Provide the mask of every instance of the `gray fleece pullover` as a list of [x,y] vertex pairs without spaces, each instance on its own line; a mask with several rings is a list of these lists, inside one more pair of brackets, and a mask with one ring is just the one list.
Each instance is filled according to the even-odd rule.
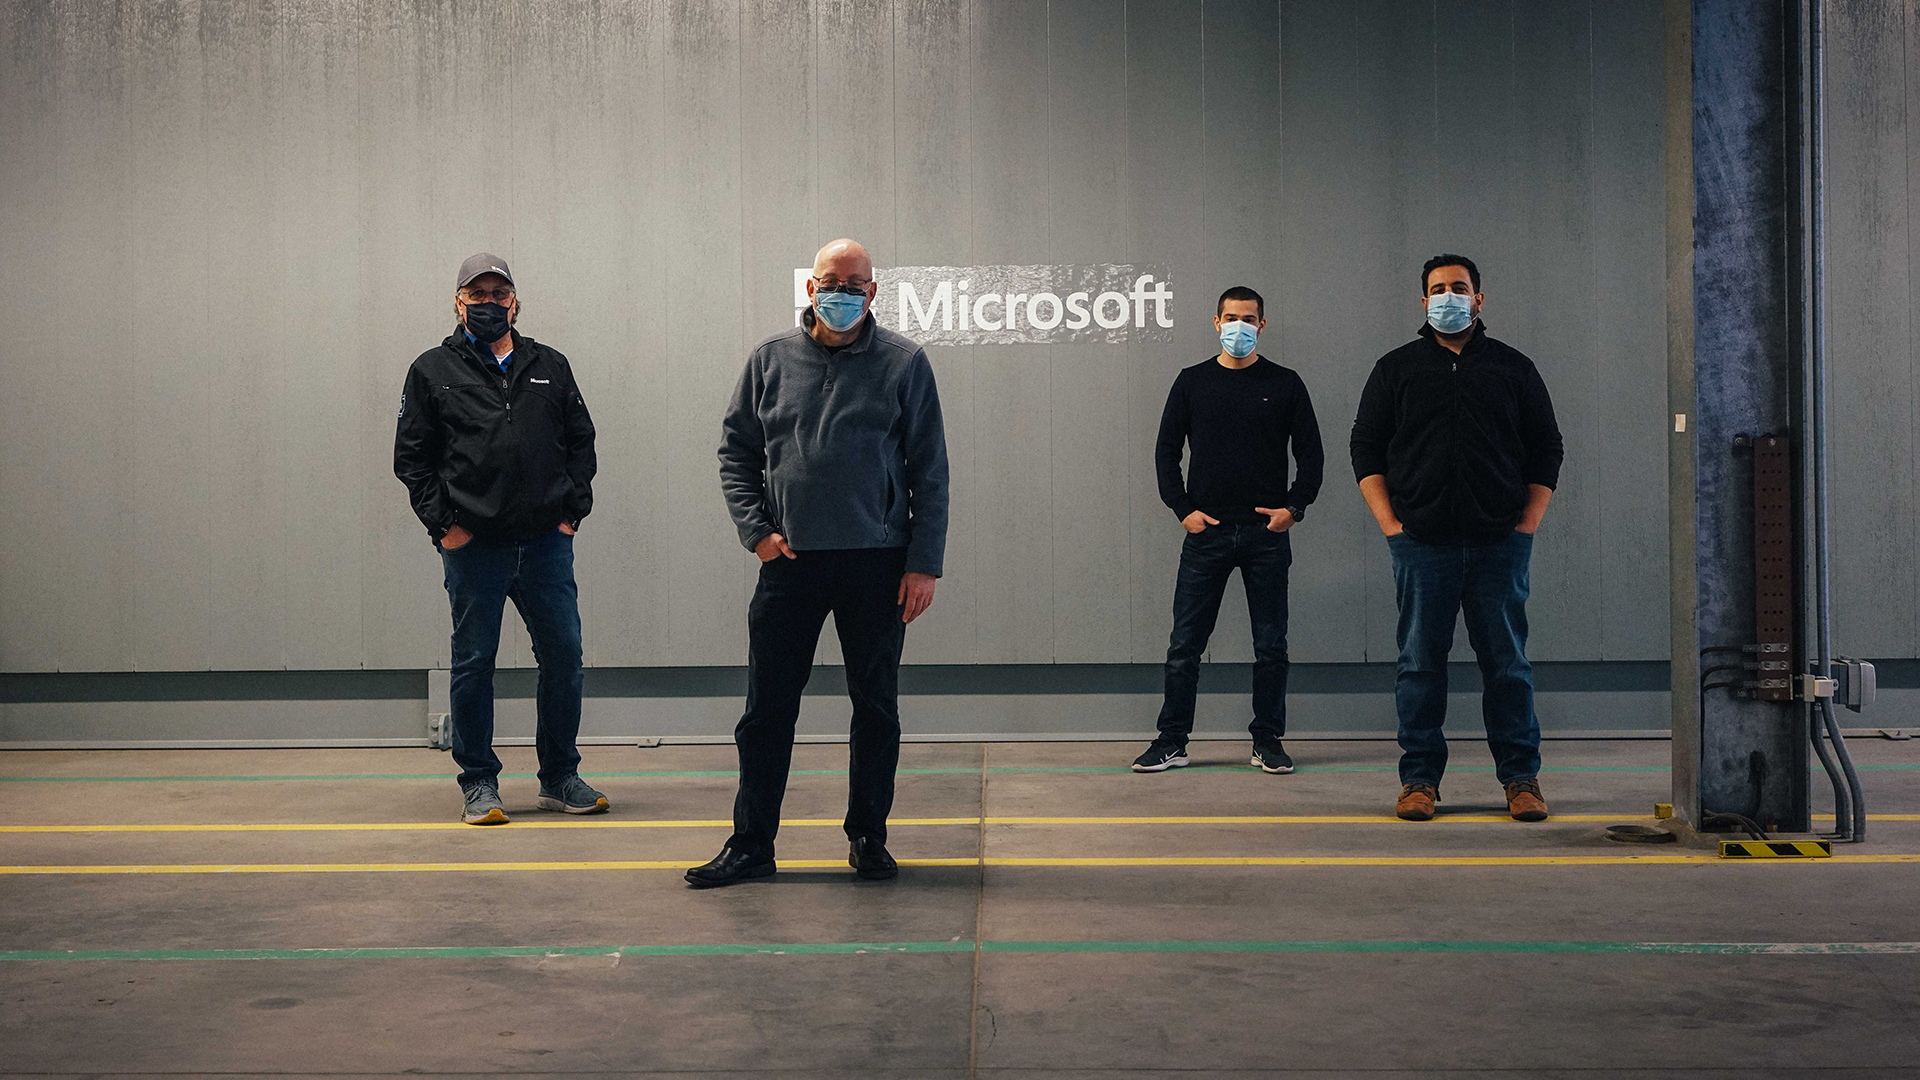
[[807,309],[801,326],[765,340],[750,354],[724,418],[719,456],[722,490],[742,543],[750,550],[770,533],[780,532],[795,551],[907,547],[906,571],[941,575],[948,518],[949,476],[941,412],[930,362],[919,344],[866,318],[856,341],[834,352],[821,345],[809,333],[815,313]]

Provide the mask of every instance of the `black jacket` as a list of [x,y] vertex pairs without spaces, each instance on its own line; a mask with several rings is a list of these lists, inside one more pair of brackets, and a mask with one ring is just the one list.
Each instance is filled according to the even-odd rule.
[[478,536],[510,542],[525,541],[565,523],[576,523],[592,509],[591,481],[596,472],[595,429],[564,355],[514,331],[514,352],[505,375],[484,346],[475,346],[460,329],[438,346],[420,355],[409,369],[401,402],[395,444],[395,475],[407,485],[414,512],[436,540],[457,523]]
[[1564,453],[1549,393],[1532,360],[1491,336],[1477,323],[1467,345],[1458,356],[1437,342],[1430,326],[1422,326],[1419,338],[1379,359],[1363,391],[1352,430],[1350,446],[1356,480],[1384,474],[1393,510],[1413,538],[1432,543],[1488,544],[1501,539],[1518,524],[1528,500],[1529,484],[1555,488]]

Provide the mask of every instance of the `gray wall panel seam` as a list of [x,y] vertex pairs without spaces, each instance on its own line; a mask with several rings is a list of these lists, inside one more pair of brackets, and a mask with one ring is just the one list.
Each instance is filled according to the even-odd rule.
[[[1131,49],[1129,15],[1129,0],[1121,0],[1121,125],[1122,201],[1126,208],[1127,229],[1123,239],[1125,258],[1132,262],[1138,255],[1138,202],[1131,161],[1132,140],[1130,86]],[[1127,562],[1128,598],[1127,645],[1126,654],[1130,660],[1140,660],[1134,648],[1139,615],[1139,595],[1133,581],[1136,565],[1132,541],[1132,529],[1128,528]],[[1139,512],[1134,500],[1138,485],[1129,481],[1126,490],[1129,523],[1135,521]],[[1126,416],[1134,417],[1133,379],[1129,378],[1126,384]],[[1131,457],[1127,463],[1129,479],[1139,465]]]

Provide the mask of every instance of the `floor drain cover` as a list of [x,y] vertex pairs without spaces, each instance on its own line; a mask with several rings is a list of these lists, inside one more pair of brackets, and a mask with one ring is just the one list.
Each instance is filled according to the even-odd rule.
[[1631,824],[1608,826],[1605,832],[1609,840],[1624,842],[1651,843],[1663,843],[1675,841],[1675,833],[1647,825]]

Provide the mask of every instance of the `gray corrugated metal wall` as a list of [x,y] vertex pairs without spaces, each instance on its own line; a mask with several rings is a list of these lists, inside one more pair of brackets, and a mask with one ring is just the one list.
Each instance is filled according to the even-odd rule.
[[[1563,489],[1535,559],[1538,659],[1665,658],[1665,386],[1661,21],[1659,0],[1626,3],[827,0],[773,3],[632,0],[467,6],[327,1],[0,5],[0,377],[0,671],[418,668],[445,662],[446,617],[438,564],[389,470],[393,414],[405,364],[447,331],[452,267],[481,247],[509,257],[523,286],[526,330],[571,355],[602,431],[597,510],[578,542],[590,665],[740,664],[753,561],[736,546],[716,490],[716,415],[750,342],[791,322],[791,273],[827,237],[855,234],[889,265],[1153,261],[1175,269],[1176,345],[936,349],[957,483],[947,579],[907,646],[913,663],[1153,662],[1162,658],[1179,531],[1154,494],[1149,445],[1172,373],[1212,352],[1211,298],[1227,284],[1250,283],[1270,298],[1269,353],[1304,373],[1329,440],[1328,487],[1296,541],[1293,655],[1304,662],[1390,657],[1393,608],[1385,553],[1344,468],[1345,430],[1369,364],[1418,326],[1416,266],[1442,247],[1475,254],[1487,273],[1489,327],[1538,359],[1556,396],[1569,446]],[[1915,656],[1914,358],[1908,124],[1920,108],[1905,76],[1920,30],[1916,6],[1866,0],[1835,18],[1835,370],[1841,429],[1840,642],[1855,653]],[[1241,600],[1230,599],[1214,658],[1250,659]]]
[[1844,652],[1866,656],[1911,657],[1920,654],[1916,520],[1916,366],[1920,364],[1920,340],[1913,331],[1920,312],[1920,278],[1914,274],[1920,255],[1920,102],[1920,3],[1915,0],[1847,0],[1829,3],[1828,116],[1830,364],[1835,645]]

